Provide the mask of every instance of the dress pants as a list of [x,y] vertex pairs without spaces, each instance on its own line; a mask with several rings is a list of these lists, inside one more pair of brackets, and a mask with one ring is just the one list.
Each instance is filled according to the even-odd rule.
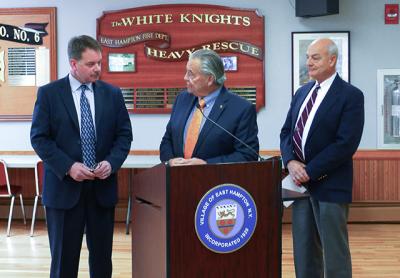
[[78,276],[79,261],[84,231],[86,226],[86,240],[89,253],[89,261],[90,277],[101,278],[110,278],[112,274],[112,259],[111,261],[114,223],[114,215],[115,207],[107,208],[100,206],[97,202],[93,186],[96,186],[90,181],[85,181],[83,184],[80,198],[77,204],[71,209],[58,209],[46,207],[48,231],[52,258],[50,276],[52,278],[73,278]]
[[348,216],[348,204],[342,204],[325,202],[321,202],[312,198],[301,200],[296,200],[293,205],[292,214],[292,226],[294,255],[296,278],[352,278],[352,273],[351,258],[348,240],[347,222]]

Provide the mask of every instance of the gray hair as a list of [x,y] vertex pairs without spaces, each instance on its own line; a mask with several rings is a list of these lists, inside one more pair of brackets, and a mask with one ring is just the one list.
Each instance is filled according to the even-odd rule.
[[328,50],[328,52],[330,56],[333,56],[338,57],[338,48],[336,44],[332,41],[330,45],[329,43]]
[[90,49],[94,50],[98,52],[101,52],[101,47],[98,41],[93,38],[89,36],[83,35],[79,36],[78,36],[71,38],[68,44],[68,58],[71,59],[80,60],[82,56],[82,54],[86,49]]
[[327,49],[328,53],[330,56],[334,56],[338,57],[338,48],[334,41],[332,39],[324,37],[320,37],[322,38],[318,38],[313,41],[312,41],[310,45],[316,44],[317,42],[324,41],[328,42]]
[[199,49],[189,55],[189,60],[195,59],[199,59],[200,63],[200,71],[204,74],[213,75],[216,85],[223,85],[225,80],[226,80],[226,76],[224,70],[224,66],[222,61],[219,55],[215,51],[207,49]]

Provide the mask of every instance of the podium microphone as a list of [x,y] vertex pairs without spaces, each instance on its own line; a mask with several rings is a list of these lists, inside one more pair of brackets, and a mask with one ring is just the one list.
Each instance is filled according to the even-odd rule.
[[259,161],[264,161],[265,159],[261,157],[257,151],[256,151],[249,145],[239,138],[233,134],[216,122],[205,115],[202,110],[199,104],[200,103],[196,103],[196,107],[201,113],[205,119],[209,121],[229,135],[238,141],[248,149],[255,154],[256,154],[259,159]]

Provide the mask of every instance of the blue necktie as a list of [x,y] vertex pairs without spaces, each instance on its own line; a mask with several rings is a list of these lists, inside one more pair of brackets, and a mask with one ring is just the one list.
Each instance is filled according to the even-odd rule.
[[88,167],[92,169],[95,167],[96,161],[96,154],[95,150],[96,146],[96,137],[95,132],[92,115],[87,97],[86,98],[85,91],[89,88],[84,84],[80,86],[81,92],[80,102],[81,120],[81,139],[82,147],[83,163]]

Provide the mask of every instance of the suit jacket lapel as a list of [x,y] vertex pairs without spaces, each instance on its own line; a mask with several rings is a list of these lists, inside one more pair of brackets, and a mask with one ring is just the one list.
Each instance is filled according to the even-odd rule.
[[177,130],[179,131],[178,138],[178,143],[179,153],[178,157],[183,157],[184,155],[184,140],[183,135],[184,137],[184,131],[186,124],[187,121],[197,99],[193,94],[189,94],[188,100],[186,104],[185,103],[181,106],[185,107],[182,113],[179,117],[179,121]]
[[312,123],[307,137],[307,142],[312,135],[312,134],[316,129],[320,123],[321,121],[329,110],[332,105],[334,105],[337,100],[337,95],[340,90],[341,82],[340,76],[336,76],[332,84],[322,102],[318,108],[315,115]]
[[97,132],[96,131],[97,135],[99,132],[98,132],[101,127],[101,120],[103,112],[103,108],[105,104],[106,105],[104,102],[104,91],[102,87],[103,86],[100,86],[98,82],[97,82],[93,83],[94,98],[95,108],[95,125]]
[[294,107],[292,111],[292,130],[294,130],[297,120],[298,116],[300,112],[300,109],[305,99],[313,86],[314,86],[315,82],[314,80],[314,82],[310,82],[307,84],[305,86],[302,91],[299,91],[298,94],[299,94],[297,102],[294,105]]
[[[208,117],[213,120],[213,121],[218,122],[218,120],[225,108],[226,103],[229,99],[227,93],[226,87],[222,87],[221,90],[220,94],[217,98],[210,113]],[[206,120],[202,129],[200,133],[193,153],[195,154],[197,150],[202,144],[205,140],[211,129],[212,129],[214,125],[211,121]]]
[[73,98],[69,80],[68,76],[64,78],[64,83],[62,87],[61,88],[61,97],[66,109],[78,131],[79,131],[79,125],[77,113],[75,105]]

